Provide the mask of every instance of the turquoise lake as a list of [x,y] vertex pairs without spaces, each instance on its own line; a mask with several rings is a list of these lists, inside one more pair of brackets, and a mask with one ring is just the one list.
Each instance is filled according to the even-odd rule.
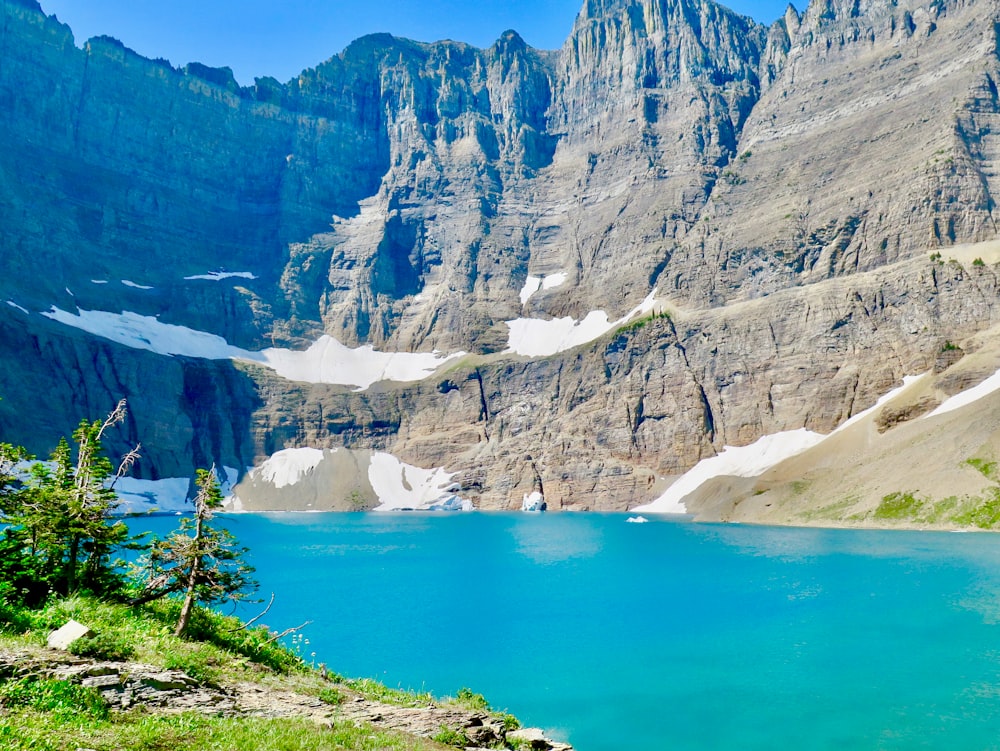
[[[671,751],[731,749],[932,749],[965,750],[1000,749],[1000,537],[990,534],[799,529],[707,524],[652,518],[648,524],[628,524],[622,514],[297,514],[228,516],[222,521],[249,547],[265,599],[273,590],[277,600],[264,620],[276,631],[308,621],[302,653],[345,675],[376,678],[390,685],[448,695],[465,686],[582,751]],[[135,529],[169,530],[176,520],[160,517],[131,521]]]

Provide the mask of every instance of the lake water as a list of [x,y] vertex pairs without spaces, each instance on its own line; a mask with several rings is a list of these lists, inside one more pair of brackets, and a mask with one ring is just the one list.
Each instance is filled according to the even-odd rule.
[[[263,596],[278,595],[265,621],[277,631],[311,619],[301,651],[343,674],[448,696],[464,685],[582,751],[938,749],[1000,749],[1000,537],[994,535],[798,529],[702,524],[653,518],[648,524],[626,524],[624,514],[298,514],[229,516],[223,522],[251,549]],[[162,530],[175,522],[163,517],[134,521],[131,526]]]

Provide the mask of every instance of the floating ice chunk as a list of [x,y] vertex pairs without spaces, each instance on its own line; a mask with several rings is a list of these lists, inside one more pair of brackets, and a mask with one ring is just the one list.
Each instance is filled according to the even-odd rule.
[[636,516],[628,517],[626,520],[627,523],[647,523],[649,520],[645,517],[640,515]]
[[185,280],[200,280],[219,281],[231,278],[241,278],[253,280],[258,278],[253,273],[245,271],[235,272],[216,271],[204,274],[188,276],[184,277]]
[[20,305],[15,302],[11,300],[6,300],[7,304],[26,314],[30,315],[29,311]]
[[276,488],[280,488],[292,485],[298,482],[314,470],[324,458],[324,453],[322,449],[307,448],[292,448],[279,451],[272,455],[261,465],[249,471],[250,480],[268,482]]
[[[91,279],[91,283],[98,285],[108,284],[107,280]],[[71,293],[67,287],[66,291]]]
[[805,451],[822,441],[826,436],[802,428],[791,431],[786,431],[764,436],[748,446],[738,447],[726,446],[718,455],[702,460],[674,482],[660,497],[650,503],[634,508],[638,512],[683,514],[687,511],[682,499],[713,477],[725,476],[753,477],[761,474],[782,461]]
[[506,321],[509,329],[507,352],[525,356],[548,356],[587,343],[624,324],[634,316],[651,312],[655,306],[655,289],[644,301],[623,317],[612,322],[604,311],[591,311],[580,322],[570,317],[546,319],[520,318]]
[[389,453],[377,452],[372,455],[368,473],[369,481],[380,502],[374,511],[385,511],[409,509],[418,510],[445,510],[472,510],[471,502],[466,504],[452,492],[456,486],[451,479],[455,473],[448,473],[442,468],[424,469],[407,464]]
[[121,284],[125,286],[141,290],[150,290],[154,289],[152,286],[142,285],[126,279],[121,279]]
[[425,508],[429,511],[473,511],[474,507],[471,500],[462,498],[456,494],[452,494],[444,497],[435,502]]

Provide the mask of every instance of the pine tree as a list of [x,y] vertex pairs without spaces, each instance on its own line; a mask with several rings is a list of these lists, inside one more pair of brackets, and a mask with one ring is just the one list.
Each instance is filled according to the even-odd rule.
[[175,631],[178,636],[184,634],[197,604],[209,605],[245,599],[257,589],[257,583],[252,577],[253,567],[245,562],[246,548],[240,547],[232,534],[211,524],[214,514],[222,505],[222,496],[214,470],[198,470],[196,482],[199,490],[194,500],[195,510],[193,517],[182,519],[177,530],[164,539],[153,541],[145,563],[145,586],[143,592],[133,603],[147,602],[171,593],[184,592],[184,597]]
[[[7,525],[0,550],[0,562],[5,567],[7,580],[19,579],[20,590],[31,600],[43,599],[49,591],[67,595],[84,588],[102,595],[120,584],[111,555],[128,539],[128,529],[121,520],[113,521],[112,514],[118,502],[113,489],[114,481],[128,470],[138,456],[138,447],[125,455],[116,472],[102,450],[102,440],[106,430],[126,419],[126,405],[123,399],[104,421],[82,421],[73,435],[76,446],[76,460],[68,441],[61,439],[46,463],[34,463],[23,483],[8,472],[1,484],[0,523]],[[5,461],[9,465],[16,452]]]

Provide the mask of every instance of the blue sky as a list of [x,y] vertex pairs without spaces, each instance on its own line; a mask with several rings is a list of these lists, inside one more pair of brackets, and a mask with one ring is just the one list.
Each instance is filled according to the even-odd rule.
[[[195,60],[213,66],[230,66],[241,84],[251,84],[254,77],[270,75],[284,82],[342,50],[350,41],[368,33],[385,32],[422,41],[455,39],[483,47],[491,45],[504,29],[515,28],[533,47],[556,50],[568,35],[583,0],[315,0],[40,0],[43,9],[71,26],[78,44],[99,33],[113,36],[144,56],[165,58],[178,67]],[[768,24],[782,13],[788,0],[734,0],[722,4]],[[806,3],[794,3],[802,11]]]

